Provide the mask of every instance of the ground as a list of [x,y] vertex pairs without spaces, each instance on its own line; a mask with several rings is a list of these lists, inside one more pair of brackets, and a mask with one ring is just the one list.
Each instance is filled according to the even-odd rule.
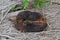
[[[8,16],[6,13],[6,17],[4,21],[3,20],[1,25],[0,23],[0,40],[60,40],[60,5],[55,4],[51,4],[45,8],[43,12],[44,12],[45,16],[47,19],[47,21],[49,25],[47,29],[47,31],[40,32],[30,33],[21,33],[21,32],[16,30],[13,26],[13,24],[10,20],[9,22],[8,19],[9,17],[17,15],[17,13],[20,11],[9,13],[8,12]],[[9,5],[5,10],[5,7],[11,3],[12,5],[14,2],[12,4],[12,1],[7,0],[9,1],[5,1],[3,0],[3,4],[1,1],[0,5],[1,3],[0,8],[0,22],[1,20],[2,19],[6,12],[6,10],[10,10],[7,8],[11,7]],[[32,9],[31,11],[37,11],[38,12],[40,10],[36,9]],[[2,15],[3,13],[4,15]],[[18,1],[17,0],[17,2],[18,2]],[[1,11],[1,9],[2,9],[2,10]]]

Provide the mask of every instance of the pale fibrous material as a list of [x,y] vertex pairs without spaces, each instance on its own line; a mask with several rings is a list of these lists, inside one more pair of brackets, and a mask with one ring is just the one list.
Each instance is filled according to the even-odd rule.
[[[2,15],[2,13],[4,11],[10,10],[10,8],[11,6],[8,5],[15,4],[15,2],[18,3],[18,0],[13,0],[14,2],[11,1],[11,0],[0,0],[0,23],[1,23],[1,19],[5,19],[3,21],[2,24],[0,24],[0,40],[60,40],[60,5],[55,4],[51,5],[49,7],[46,7],[45,12],[44,13],[47,19],[47,22],[49,22],[49,25],[50,26],[47,31],[43,31],[43,32],[37,32],[37,33],[21,33],[20,31],[18,31],[13,27],[14,24],[11,21],[8,21],[8,19],[9,17],[16,16],[18,12],[19,13],[19,11],[10,13],[5,12],[3,13],[4,15]],[[34,10],[33,8],[31,11]],[[8,15],[4,14],[7,13]],[[7,8],[9,6],[9,9]],[[8,38],[6,38],[7,36]],[[39,11],[39,10],[36,10]],[[19,1],[20,2],[20,0]],[[60,1],[60,0],[59,1]],[[17,1],[17,2],[16,1]],[[5,15],[6,15],[6,16]]]

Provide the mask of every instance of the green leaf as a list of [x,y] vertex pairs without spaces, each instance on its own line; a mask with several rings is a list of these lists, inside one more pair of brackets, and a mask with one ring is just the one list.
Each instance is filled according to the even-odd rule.
[[23,8],[23,6],[19,6],[18,8],[22,10]]
[[28,6],[29,2],[28,0],[23,0],[23,5],[25,10],[27,6]]
[[40,0],[40,6],[42,7],[46,7],[46,0]]
[[36,0],[34,4],[35,9],[36,8],[37,8],[41,7],[39,6],[46,7],[46,0]]
[[39,0],[35,0],[37,1],[34,3],[34,7],[37,8],[39,8],[40,4]]
[[35,9],[36,8],[39,8],[39,4],[34,4]]
[[38,0],[41,2],[46,2],[46,0]]
[[11,9],[12,10],[14,10],[16,6],[17,5],[13,5]]
[[46,3],[41,3],[41,7],[46,7]]

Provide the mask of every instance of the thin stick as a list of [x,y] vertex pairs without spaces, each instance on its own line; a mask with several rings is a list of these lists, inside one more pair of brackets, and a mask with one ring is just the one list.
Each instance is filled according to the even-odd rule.
[[3,19],[4,20],[11,8],[9,8],[6,13],[4,17],[2,18],[0,23],[2,23]]
[[49,24],[45,18],[44,14],[44,10],[41,6],[41,11],[43,15],[44,19],[47,23],[47,24],[50,28]]
[[[5,13],[4,17],[2,17],[0,24],[2,24],[3,21],[6,17],[11,8],[12,7],[8,8],[7,12]],[[10,5],[10,6],[14,4],[17,5],[14,3]],[[3,16],[3,11],[2,10],[2,14]],[[9,7],[8,5],[7,7]]]
[[7,35],[4,35],[0,34],[1,37],[7,37],[12,39],[16,39]]
[[54,4],[60,5],[60,3],[54,2],[51,3]]

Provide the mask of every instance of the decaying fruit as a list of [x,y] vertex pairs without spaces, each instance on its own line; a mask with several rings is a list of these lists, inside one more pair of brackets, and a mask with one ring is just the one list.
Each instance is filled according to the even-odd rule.
[[37,12],[25,11],[23,11],[19,13],[16,17],[16,22],[15,27],[16,29],[21,31],[24,32],[39,32],[45,30],[47,26],[46,20],[43,16],[43,15]]

